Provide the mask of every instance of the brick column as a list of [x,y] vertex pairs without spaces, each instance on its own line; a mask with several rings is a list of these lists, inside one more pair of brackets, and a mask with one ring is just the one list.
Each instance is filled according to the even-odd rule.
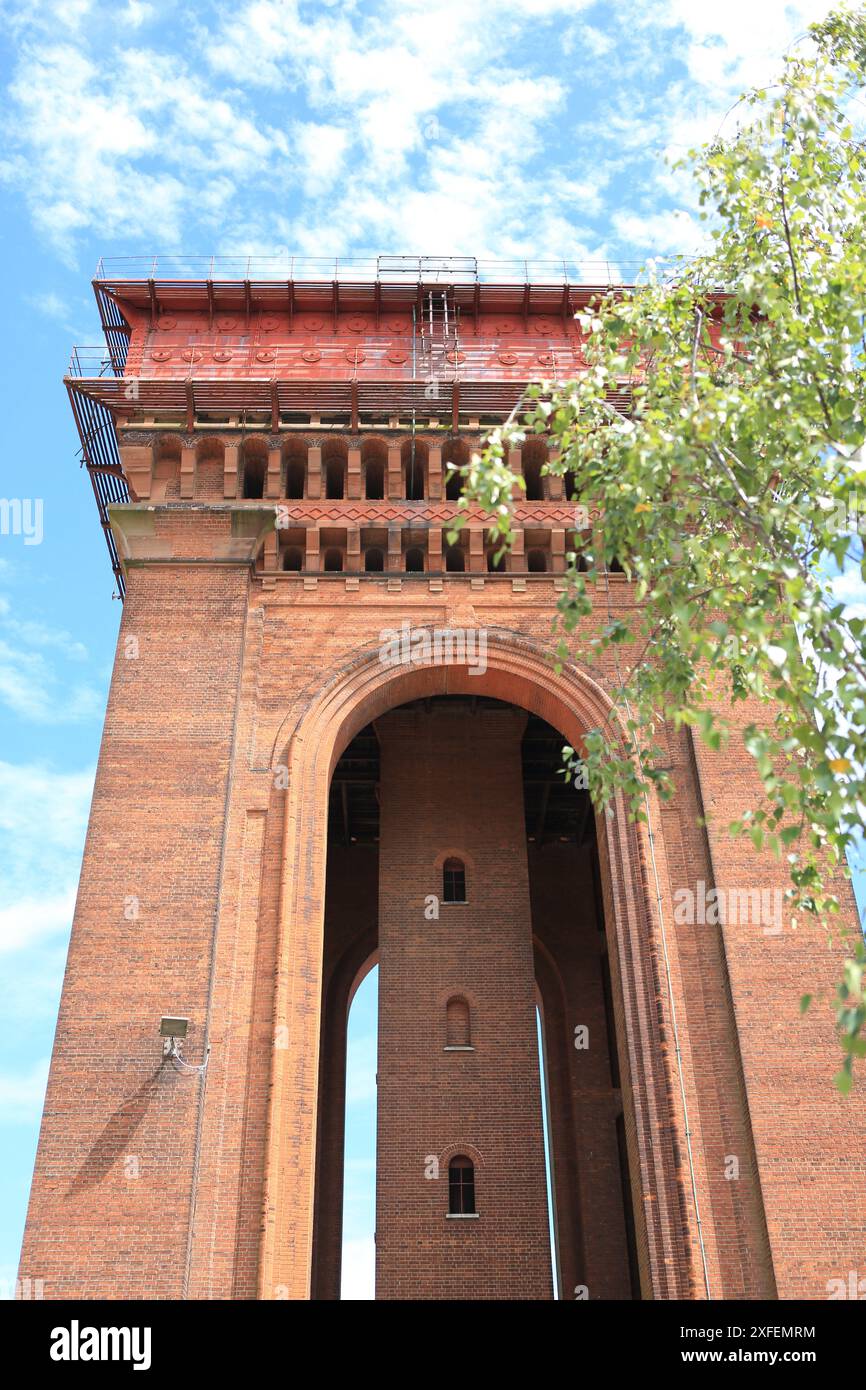
[[[550,1299],[552,1291],[535,1009],[535,988],[520,756],[525,716],[513,710],[478,712],[438,708],[434,711],[392,711],[376,723],[381,746],[380,937],[376,1252],[378,1299]],[[476,1216],[449,1216],[448,1165],[454,1154],[466,1154],[475,1162]],[[446,1051],[446,1003],[454,995],[469,1002],[472,1051]],[[442,861],[449,852],[467,864],[467,904],[442,904]],[[440,901],[438,919],[430,917],[431,895]]]

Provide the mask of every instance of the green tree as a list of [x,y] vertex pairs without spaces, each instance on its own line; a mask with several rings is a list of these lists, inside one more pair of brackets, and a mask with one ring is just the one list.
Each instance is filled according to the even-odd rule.
[[[464,469],[462,507],[479,503],[495,517],[493,532],[505,549],[512,539],[512,481],[506,451],[532,433],[547,434],[560,453],[548,470],[572,476],[575,496],[603,518],[582,549],[584,570],[572,552],[556,624],[556,659],[594,663],[612,648],[620,678],[616,699],[627,734],[625,746],[590,730],[585,750],[591,794],[598,805],[623,788],[634,816],[643,818],[650,784],[665,798],[673,793],[653,738],[660,721],[691,725],[715,749],[733,735],[723,715],[728,703],[749,699],[759,714],[742,735],[763,789],[732,830],[789,861],[791,909],[812,912],[830,925],[839,904],[830,888],[866,819],[866,624],[834,598],[830,579],[854,562],[866,581],[862,536],[866,528],[866,150],[860,130],[866,74],[866,8],[830,15],[785,59],[778,84],[741,98],[736,133],[689,154],[711,240],[708,252],[660,271],[650,265],[637,288],[602,294],[583,318],[586,367],[572,382],[531,386],[514,416]],[[836,1084],[850,1089],[853,1058],[866,1054],[865,954],[860,936],[853,940],[835,1004],[844,1056]],[[614,616],[587,639],[578,632],[616,559],[634,585],[639,608],[629,624]]]

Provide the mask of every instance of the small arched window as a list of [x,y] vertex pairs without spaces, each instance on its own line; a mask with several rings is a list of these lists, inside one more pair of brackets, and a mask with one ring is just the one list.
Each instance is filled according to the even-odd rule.
[[341,572],[343,569],[343,555],[340,549],[334,547],[326,550],[324,558],[324,568],[325,572]]
[[466,1155],[456,1155],[449,1161],[449,1215],[475,1215],[475,1194],[474,1165]]
[[283,569],[286,571],[301,571],[303,566],[303,559],[301,550],[297,547],[289,547],[284,551],[283,562]]
[[449,546],[446,551],[445,560],[445,566],[446,572],[461,573],[465,571],[465,563],[463,550],[458,546]]
[[565,499],[569,501],[576,501],[576,481],[574,472],[568,469],[563,476],[563,486]]
[[447,858],[443,866],[443,902],[448,903],[463,903],[467,902],[466,891],[466,880],[465,867],[462,861],[456,858]]
[[471,1048],[470,1008],[466,1000],[458,995],[448,1000],[446,1007],[446,1046],[450,1048]]
[[406,550],[405,561],[405,568],[407,573],[424,573],[424,553],[419,547],[414,547]]
[[498,546],[488,550],[487,555],[487,571],[493,573],[500,573],[505,571],[505,558],[504,554],[500,554]]
[[365,495],[368,500],[383,500],[384,494],[385,466],[381,459],[374,458],[368,460],[365,465]]
[[452,472],[447,475],[445,492],[446,496],[446,500],[455,501],[460,500],[463,479],[459,472]]
[[547,558],[545,552],[539,549],[533,549],[528,552],[527,559],[527,569],[529,573],[544,573],[547,569]]
[[369,547],[365,552],[364,567],[366,572],[371,573],[384,571],[384,553],[380,547]]

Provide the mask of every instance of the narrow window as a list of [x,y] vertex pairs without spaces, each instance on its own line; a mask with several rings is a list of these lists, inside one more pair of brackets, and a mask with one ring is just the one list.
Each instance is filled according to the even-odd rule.
[[445,567],[447,572],[457,572],[462,573],[465,569],[464,555],[462,549],[458,546],[449,546],[446,551],[446,562]]
[[467,1048],[471,1046],[470,1011],[468,1003],[464,998],[455,996],[446,1003],[446,1045],[450,1048]]
[[488,572],[495,573],[505,572],[505,558],[504,554],[500,554],[498,547],[488,550],[487,555],[487,568]]
[[462,481],[462,475],[458,472],[448,474],[446,481],[446,500],[454,501],[458,501],[461,495]]
[[287,463],[286,484],[286,498],[292,500],[303,499],[305,488],[305,464],[299,460],[293,459]]
[[523,468],[526,490],[525,496],[527,501],[544,501],[543,483],[541,470],[542,464],[540,459],[534,456],[525,460]]
[[413,573],[424,573],[424,553],[420,548],[414,547],[406,550],[405,561],[405,566],[406,572]]
[[423,461],[417,457],[410,455],[405,464],[405,494],[406,500],[424,500],[424,472]]
[[243,498],[248,499],[260,499],[264,497],[265,465],[264,460],[257,458],[249,458],[244,462],[243,479]]
[[365,572],[384,572],[384,554],[381,548],[375,547],[370,547],[365,552]]
[[343,569],[343,556],[341,550],[337,548],[330,548],[326,550],[324,560],[324,568],[325,572],[341,572]]
[[454,858],[445,859],[443,867],[443,902],[448,903],[463,903],[467,902],[466,893],[466,883],[465,866],[461,860]]
[[326,473],[326,499],[337,500],[344,498],[344,468],[341,460],[332,460],[327,464]]
[[542,573],[546,572],[547,566],[545,552],[539,549],[533,549],[528,552],[527,559],[527,569],[529,573]]
[[283,569],[286,571],[301,571],[302,567],[302,551],[297,547],[290,547],[285,550],[283,560]]
[[450,1160],[449,1167],[449,1213],[453,1215],[475,1215],[475,1198],[474,1165],[468,1157],[459,1154]]
[[385,471],[383,461],[376,459],[370,459],[365,466],[365,495],[368,500],[384,500],[384,481]]

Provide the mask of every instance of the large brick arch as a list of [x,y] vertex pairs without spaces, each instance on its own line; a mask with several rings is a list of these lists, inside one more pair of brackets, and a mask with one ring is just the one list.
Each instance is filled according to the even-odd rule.
[[[385,665],[376,649],[361,652],[317,691],[306,691],[288,712],[273,743],[272,763],[288,767],[273,1035],[279,1040],[272,1057],[259,1288],[259,1298],[309,1298],[314,1214],[316,1119],[328,792],[331,774],[343,750],[362,727],[391,708],[418,698],[452,694],[483,695],[515,704],[545,719],[576,748],[589,728],[619,729],[608,696],[588,675],[568,666],[558,674],[539,646],[510,631],[487,629],[487,668],[482,675],[463,664]],[[678,1137],[681,1127],[673,1098],[676,1092],[661,966],[659,927],[650,886],[648,828],[630,822],[621,797],[610,815],[597,818],[607,931],[618,982],[618,1035],[623,1075],[628,1078],[626,1113],[643,1297],[682,1298],[699,1296],[694,1275],[695,1212],[681,1178]]]

